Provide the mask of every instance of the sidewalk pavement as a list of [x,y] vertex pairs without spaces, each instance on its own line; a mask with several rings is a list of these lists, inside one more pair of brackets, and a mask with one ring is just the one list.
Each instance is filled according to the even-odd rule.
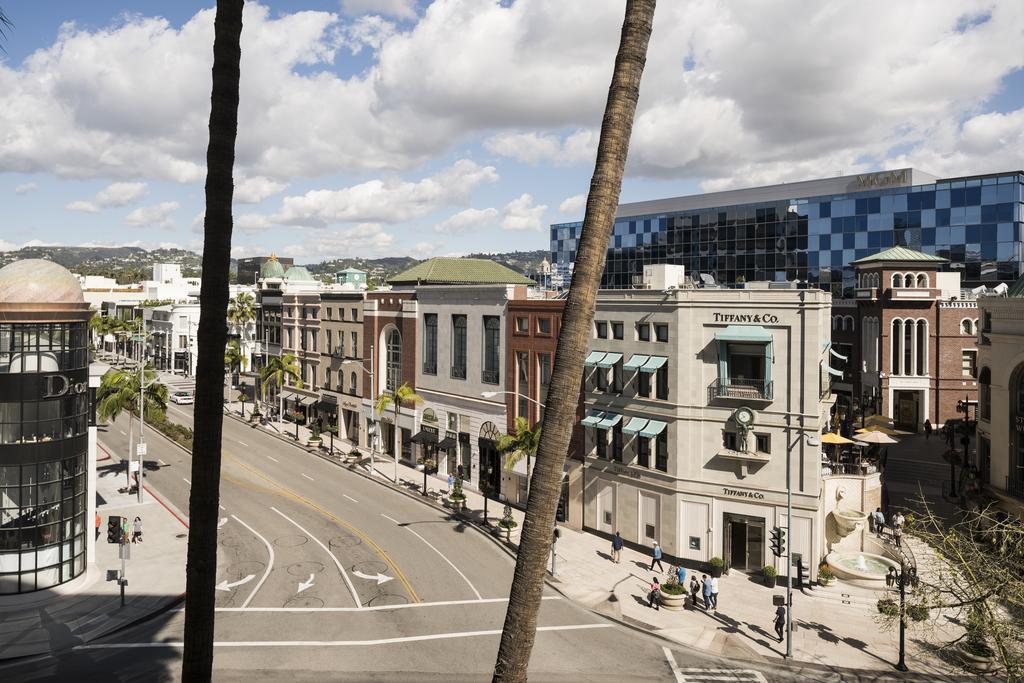
[[[57,587],[23,595],[3,596],[0,600],[0,659],[42,654],[86,643],[177,603],[184,596],[188,530],[184,515],[159,499],[149,486],[144,487],[144,503],[138,503],[135,496],[117,492],[126,483],[124,469],[119,459],[106,457],[104,449],[100,446],[97,479],[97,511],[101,517],[101,535],[97,541],[95,564],[75,580]],[[107,518],[112,515],[142,518],[144,542],[129,545],[131,555],[127,563],[126,605],[121,607],[117,581],[106,581],[106,571],[121,568],[117,544],[106,543]],[[87,520],[87,532],[94,533],[94,520]]]
[[[664,582],[667,572],[651,572],[651,553],[625,547],[619,564],[611,562],[610,539],[560,526],[561,536],[556,545],[555,577],[549,577],[549,584],[571,599],[592,610],[700,650],[748,660],[782,660],[786,645],[778,643],[773,630],[774,611],[772,595],[785,595],[785,584],[773,589],[765,586],[762,577],[734,571],[720,578],[719,609],[710,612],[690,607],[683,611],[653,610],[647,606],[646,597],[653,576]],[[898,658],[898,637],[895,632],[883,631],[878,622],[877,599],[887,592],[883,584],[876,588],[839,581],[832,586],[793,591],[793,659],[829,667],[891,671]],[[927,637],[909,630],[906,639],[906,661],[912,672],[940,676],[954,674],[958,671],[931,653]],[[467,515],[470,522],[495,524],[502,517],[503,503],[489,500],[487,521],[483,519],[484,496],[465,487]],[[408,491],[422,492],[423,472],[399,462],[397,483]],[[302,447],[333,460],[352,449],[352,443],[335,438],[335,455],[327,455],[328,438],[320,451],[304,446],[311,432],[300,425],[298,432]],[[447,478],[427,475],[428,499],[435,503],[446,500]],[[394,458],[375,454],[376,477],[391,482],[395,468]],[[261,427],[279,438],[295,443],[294,423],[275,424]],[[521,528],[525,511],[512,507],[512,515]],[[239,420],[239,403],[227,404],[228,414]],[[929,555],[928,549],[917,544],[913,551],[918,558]],[[359,466],[368,474],[368,457]],[[940,636],[949,640],[955,634],[943,632]],[[686,582],[695,570],[687,569]]]

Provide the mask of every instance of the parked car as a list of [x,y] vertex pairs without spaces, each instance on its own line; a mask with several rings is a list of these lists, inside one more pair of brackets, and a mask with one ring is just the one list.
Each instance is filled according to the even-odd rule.
[[170,398],[171,401],[176,404],[194,404],[194,396],[191,392],[185,391],[177,391],[172,394]]

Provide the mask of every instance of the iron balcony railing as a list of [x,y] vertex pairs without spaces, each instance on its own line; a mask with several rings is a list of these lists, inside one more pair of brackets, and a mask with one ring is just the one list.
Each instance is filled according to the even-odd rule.
[[1006,479],[1005,491],[1012,496],[1019,498],[1024,499],[1024,477],[1017,478],[1008,476]]
[[741,378],[715,379],[709,387],[709,399],[727,398],[732,399],[763,400],[773,400],[773,383],[770,381]]

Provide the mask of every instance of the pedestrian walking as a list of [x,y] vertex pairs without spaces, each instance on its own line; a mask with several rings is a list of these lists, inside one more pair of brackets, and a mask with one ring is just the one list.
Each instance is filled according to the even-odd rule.
[[718,598],[719,590],[719,579],[716,577],[712,577],[711,582],[711,605],[713,610],[717,611]]
[[926,440],[930,439],[933,429],[933,427],[929,419],[926,419],[924,423],[924,428],[926,436]]
[[711,609],[713,607],[712,602],[712,579],[705,574],[702,579],[702,597],[705,610]]
[[657,577],[654,577],[650,586],[650,591],[648,595],[648,599],[649,607],[653,607],[656,611],[660,611],[660,583]]
[[876,536],[880,539],[882,539],[884,534],[885,518],[880,507],[878,507],[872,515],[874,522],[874,528]]
[[695,575],[691,577],[689,588],[692,600],[692,605],[695,610],[697,607],[697,597],[701,587],[700,583]]
[[682,565],[678,565],[675,569],[677,580],[678,585],[681,587],[685,587],[686,569]]
[[448,495],[450,496],[452,492],[454,484],[454,478],[453,474],[449,473],[447,479],[447,483]]
[[901,526],[894,526],[892,530],[892,534],[894,543],[897,549],[901,549],[901,540],[903,531]]
[[661,548],[657,541],[653,542],[652,557],[652,561],[649,570],[654,571],[654,565],[657,564],[660,571],[664,572],[664,568],[661,561],[663,553]]
[[775,612],[774,628],[780,643],[784,640],[783,635],[785,629],[786,619],[786,609],[784,605],[779,605]]
[[624,543],[621,537],[620,532],[616,531],[611,544],[611,551],[612,561],[617,564],[620,563],[621,553]]
[[897,511],[891,521],[894,528],[898,527],[902,529],[905,523],[905,518],[901,511]]
[[96,512],[95,517],[95,534],[97,539],[100,537],[101,520],[102,522],[100,513]]
[[887,588],[892,588],[896,585],[897,575],[895,567],[890,566],[885,578]]
[[141,517],[136,516],[133,523],[132,536],[131,543],[142,543],[142,524]]

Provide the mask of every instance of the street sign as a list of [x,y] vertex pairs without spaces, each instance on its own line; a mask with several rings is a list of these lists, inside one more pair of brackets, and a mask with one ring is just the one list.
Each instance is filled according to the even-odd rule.
[[140,469],[140,465],[139,461],[129,461],[128,466],[129,464],[129,471],[130,473],[134,472],[138,472]]
[[136,456],[143,456],[147,455],[147,444],[143,442],[136,445]]

